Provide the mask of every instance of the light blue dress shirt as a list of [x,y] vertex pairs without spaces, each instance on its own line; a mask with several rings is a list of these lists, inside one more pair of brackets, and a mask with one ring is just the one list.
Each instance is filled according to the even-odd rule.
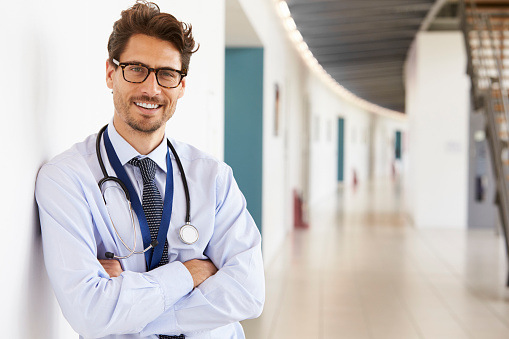
[[[96,135],[92,136],[51,160],[40,169],[36,185],[36,197],[39,208],[45,261],[50,280],[65,317],[82,338],[126,339],[131,338],[157,338],[157,334],[177,335],[185,334],[187,338],[245,338],[239,321],[259,316],[263,308],[265,292],[260,233],[246,208],[246,202],[235,181],[230,167],[189,145],[171,140],[182,162],[188,183],[191,201],[191,223],[199,230],[199,239],[194,245],[186,245],[179,238],[179,228],[185,224],[186,201],[180,173],[172,153],[174,188],[173,209],[167,238],[169,263],[147,273],[144,254],[135,254],[127,259],[120,260],[124,271],[119,277],[110,278],[97,259],[104,259],[107,251],[126,256],[129,252],[116,234],[113,224],[126,244],[132,248],[136,236],[136,252],[144,249],[138,221],[134,214],[135,232],[124,193],[117,184],[109,182],[100,190],[97,182],[103,177],[96,155],[95,145]],[[142,196],[143,182],[138,168],[126,163],[132,158],[140,155],[116,131],[112,123],[108,127],[108,133],[118,156],[140,197]],[[218,268],[218,272],[194,289],[191,275],[182,263],[192,259],[208,259]],[[163,196],[165,186],[167,145],[165,140],[148,156],[157,163],[156,185]],[[101,152],[108,174],[115,176],[101,140]]]

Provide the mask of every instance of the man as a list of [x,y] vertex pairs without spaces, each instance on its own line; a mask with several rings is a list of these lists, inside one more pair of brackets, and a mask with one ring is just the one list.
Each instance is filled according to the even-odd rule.
[[264,283],[260,235],[246,208],[245,200],[234,180],[229,167],[191,146],[171,140],[175,151],[170,149],[165,134],[165,124],[175,112],[177,101],[184,95],[189,61],[195,45],[191,27],[160,11],[154,3],[140,2],[126,10],[115,24],[108,43],[109,58],[106,63],[106,84],[113,91],[114,113],[112,122],[98,135],[94,134],[44,165],[37,178],[36,195],[40,216],[45,260],[51,283],[65,317],[82,338],[245,338],[239,321],[259,316],[264,302]]

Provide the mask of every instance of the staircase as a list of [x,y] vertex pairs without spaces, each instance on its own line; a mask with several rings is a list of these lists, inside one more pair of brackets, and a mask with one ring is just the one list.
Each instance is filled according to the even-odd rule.
[[[471,87],[474,109],[485,115],[487,140],[489,147],[497,186],[496,202],[499,211],[502,231],[505,241],[506,249],[509,257],[509,116],[509,99],[508,95],[509,83],[509,0],[460,0],[460,9],[461,19],[468,57],[468,70],[472,83]],[[506,285],[509,286],[509,275]]]

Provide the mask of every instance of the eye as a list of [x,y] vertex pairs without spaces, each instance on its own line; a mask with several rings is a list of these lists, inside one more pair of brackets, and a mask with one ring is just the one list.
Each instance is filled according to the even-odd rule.
[[145,67],[140,66],[136,65],[132,65],[128,66],[128,72],[138,73],[142,73],[146,72],[146,71]]
[[178,74],[174,71],[168,70],[164,70],[164,69],[159,71],[159,76],[163,77],[164,78],[175,78],[177,75]]

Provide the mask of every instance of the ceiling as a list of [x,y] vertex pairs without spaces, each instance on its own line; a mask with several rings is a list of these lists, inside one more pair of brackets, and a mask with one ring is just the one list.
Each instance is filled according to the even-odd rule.
[[434,22],[427,25],[427,29],[458,29],[458,23],[455,8],[457,1],[413,0],[286,0],[297,27],[314,56],[326,71],[341,85],[357,96],[382,107],[400,112],[405,112],[405,93],[403,81],[403,69],[409,48],[417,32],[432,12]]

